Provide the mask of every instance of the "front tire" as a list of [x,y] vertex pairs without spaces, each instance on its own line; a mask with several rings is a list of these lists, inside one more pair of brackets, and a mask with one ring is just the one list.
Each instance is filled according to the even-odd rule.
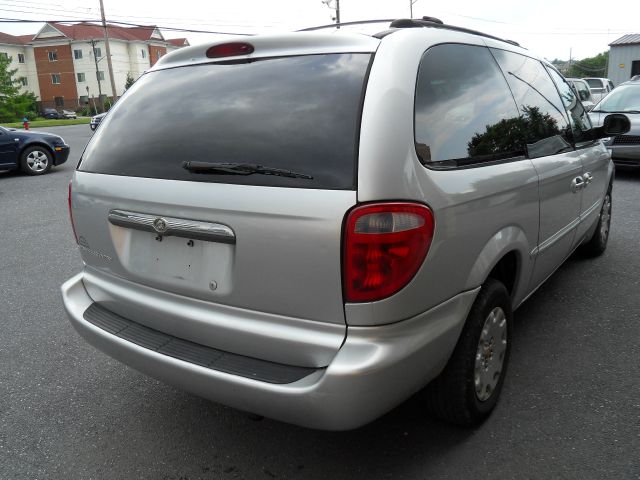
[[443,372],[425,388],[428,410],[437,417],[446,422],[462,426],[471,426],[479,424],[487,418],[496,406],[505,379],[511,345],[512,317],[511,299],[504,285],[499,281],[489,278],[482,287],[469,313],[456,347]]
[[610,229],[612,206],[612,190],[610,186],[604,198],[597,225],[594,233],[590,240],[581,246],[580,250],[583,255],[587,257],[596,257],[602,255],[605,251],[607,247]]
[[39,146],[28,147],[22,152],[20,165],[23,172],[29,175],[42,175],[47,173],[51,168],[53,159],[51,153],[46,148]]

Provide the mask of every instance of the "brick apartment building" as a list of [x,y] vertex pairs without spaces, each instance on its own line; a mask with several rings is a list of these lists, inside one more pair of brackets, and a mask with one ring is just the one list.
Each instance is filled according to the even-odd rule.
[[[33,92],[39,99],[41,108],[50,107],[61,109],[77,110],[93,99],[98,103],[99,91],[105,96],[111,96],[111,84],[105,55],[104,32],[102,26],[89,23],[81,23],[70,25],[55,23],[46,23],[36,35],[14,36],[0,32],[0,54],[12,57],[11,69],[17,68],[17,77],[21,83],[20,90]],[[184,38],[166,40],[156,26],[126,27],[108,25],[112,64],[117,96],[122,95],[128,73],[135,79],[152,66],[167,52],[189,45],[188,41]]]

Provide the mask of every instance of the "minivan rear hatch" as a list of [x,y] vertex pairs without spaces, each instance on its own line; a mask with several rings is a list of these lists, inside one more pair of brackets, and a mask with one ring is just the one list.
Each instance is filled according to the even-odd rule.
[[341,278],[341,232],[343,216],[356,202],[356,181],[359,123],[371,53],[320,53],[316,54],[242,59],[154,70],[142,76],[110,112],[85,150],[73,184],[73,217],[82,255],[89,269],[167,292],[213,303],[307,320],[344,324]]

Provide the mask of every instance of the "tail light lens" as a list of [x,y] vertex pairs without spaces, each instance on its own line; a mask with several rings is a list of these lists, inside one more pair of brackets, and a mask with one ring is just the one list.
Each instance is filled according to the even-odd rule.
[[405,287],[414,276],[423,262],[429,249],[434,234],[434,220],[432,211],[424,205],[411,203],[393,203],[369,204],[355,208],[348,214],[344,239],[343,279],[346,302],[364,302],[380,300],[392,295]]
[[68,209],[73,233],[76,243],[78,243],[78,239],[76,231],[73,217],[72,206],[72,182],[70,182],[68,188]]

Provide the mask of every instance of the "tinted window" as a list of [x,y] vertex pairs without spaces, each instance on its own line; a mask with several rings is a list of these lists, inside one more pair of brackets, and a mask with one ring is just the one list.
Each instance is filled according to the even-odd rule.
[[518,112],[504,78],[487,48],[466,45],[446,44],[432,47],[424,54],[419,68],[415,104],[415,132],[416,150],[420,159],[424,164],[436,167],[452,167],[487,161],[524,156],[524,144],[518,132]]
[[545,68],[539,61],[519,54],[496,49],[492,50],[508,81],[521,114],[526,139],[528,156],[532,158],[557,154],[572,148],[571,143],[570,131],[564,106],[556,88]]
[[564,106],[569,115],[570,122],[573,133],[574,140],[578,142],[582,141],[582,137],[583,133],[591,129],[591,123],[587,113],[582,104],[577,97],[575,91],[571,88],[567,82],[555,69],[547,67],[549,73],[557,87]]
[[601,80],[597,79],[585,79],[593,93],[604,93],[605,89]]
[[[109,113],[86,149],[79,170],[108,174],[181,180],[309,188],[354,189],[357,139],[364,82],[371,56],[367,54],[331,54],[265,59],[244,63],[231,62],[167,69],[144,74]],[[182,167],[184,161],[255,164],[312,175],[313,180],[261,174],[241,175],[190,172]]]

